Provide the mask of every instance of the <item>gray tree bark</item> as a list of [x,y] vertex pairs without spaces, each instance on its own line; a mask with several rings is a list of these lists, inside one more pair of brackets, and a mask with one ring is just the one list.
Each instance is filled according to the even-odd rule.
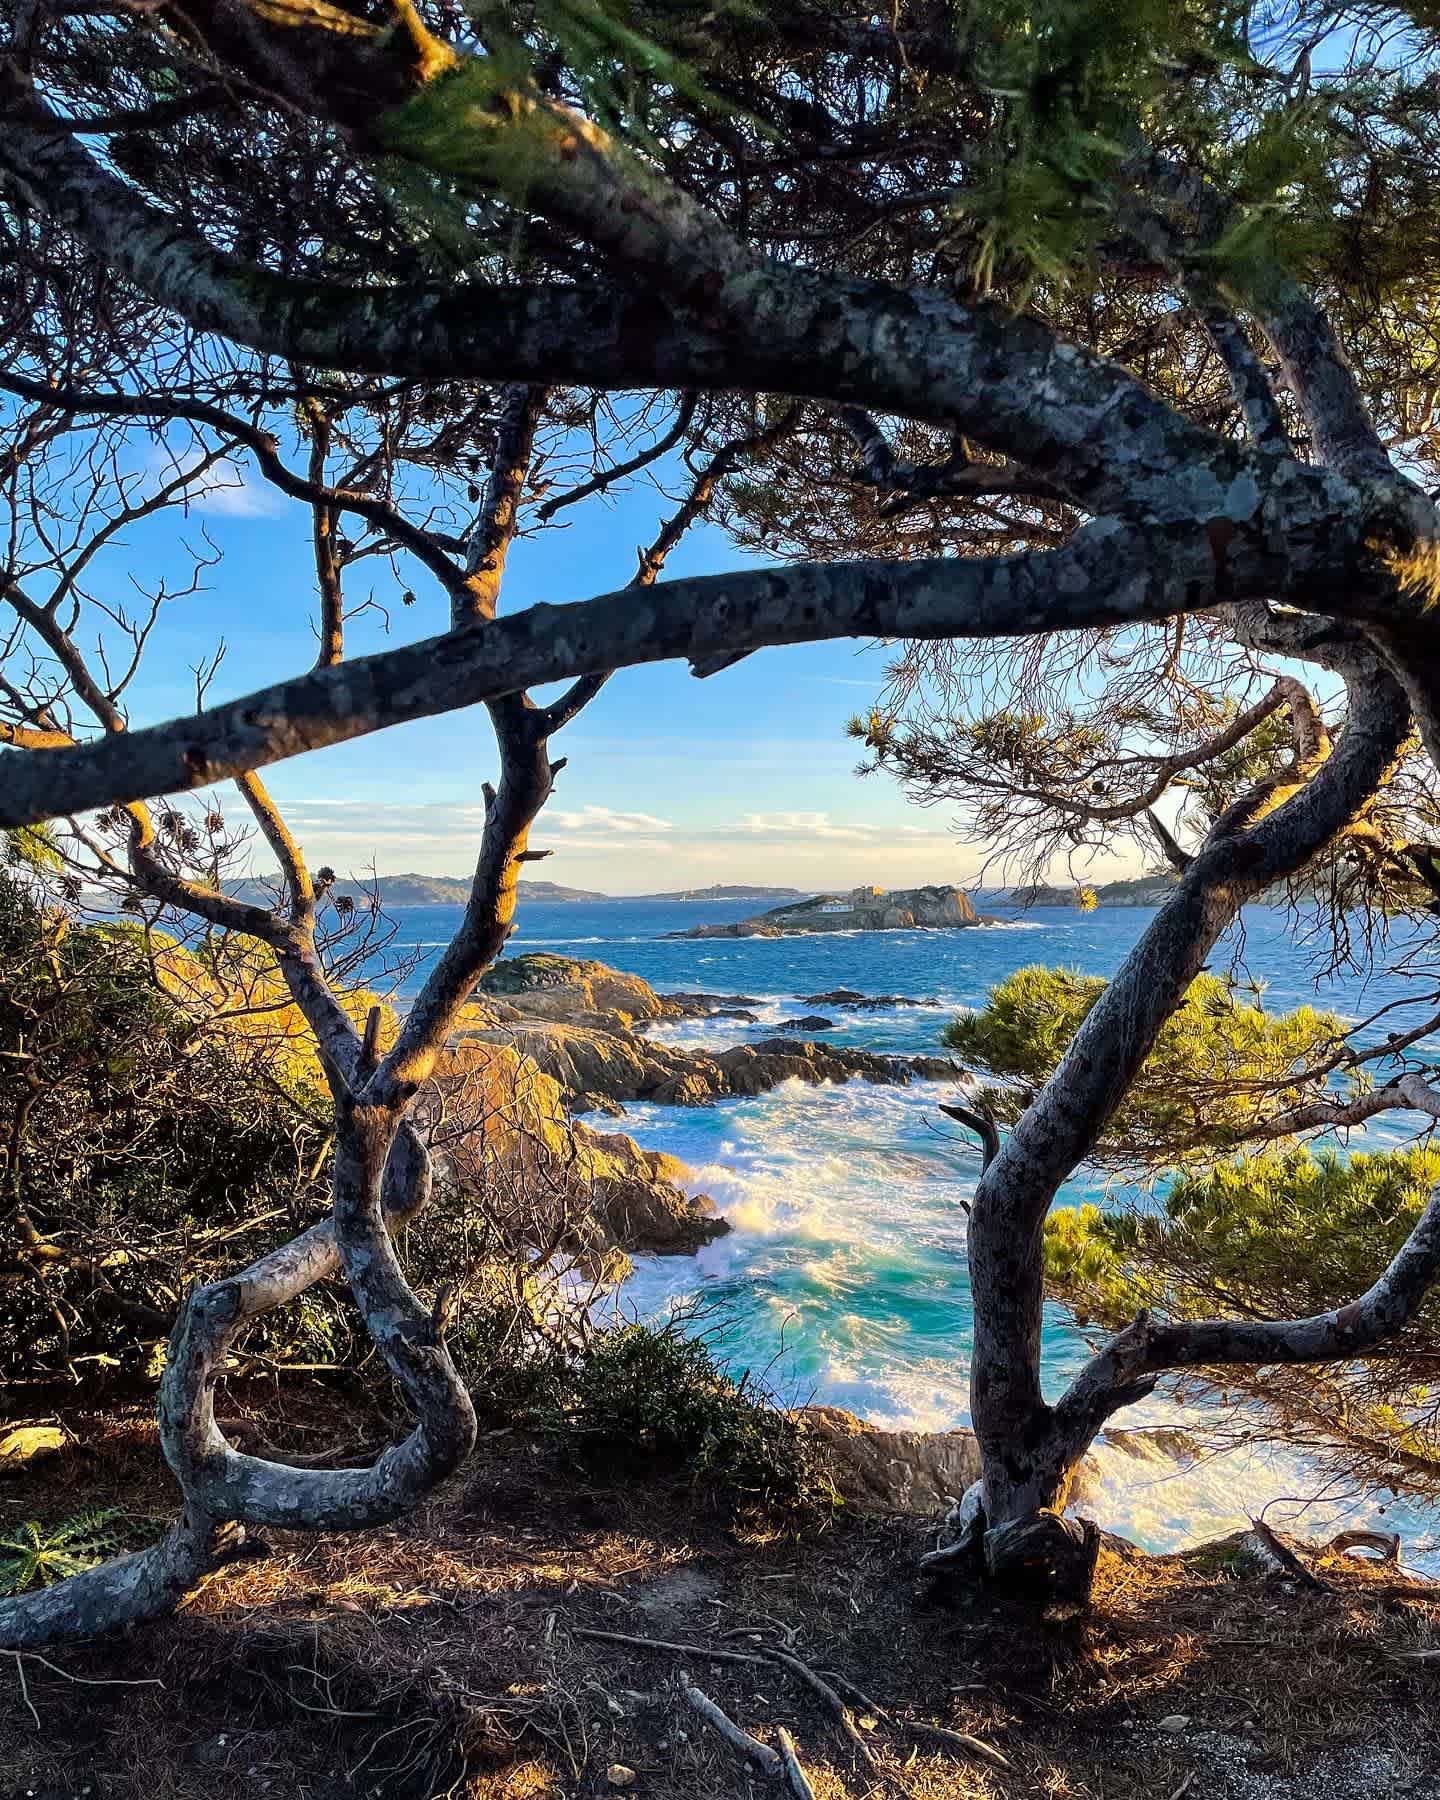
[[[1075,1467],[1107,1417],[1151,1390],[1157,1369],[1179,1361],[1181,1343],[1216,1344],[1221,1328],[1171,1326],[1162,1337],[1170,1364],[1125,1350],[1100,1355],[1055,1406],[1046,1401],[1040,1387],[1044,1222],[1060,1184],[1087,1155],[1212,948],[1245,901],[1301,866],[1356,817],[1385,781],[1411,728],[1402,692],[1373,657],[1339,657],[1351,703],[1345,728],[1331,755],[1315,768],[1318,741],[1307,701],[1290,700],[1296,738],[1294,793],[1252,824],[1252,813],[1276,800],[1273,782],[1222,818],[1077,1032],[1065,1056],[983,1173],[969,1219],[969,1259],[975,1318],[971,1414],[983,1456],[982,1509],[987,1551],[995,1572],[1003,1572],[1008,1552],[1027,1555],[1031,1541],[1015,1527],[1064,1507]],[[1428,1213],[1417,1228],[1418,1250],[1386,1291],[1414,1296],[1414,1271],[1430,1265],[1435,1227]],[[1253,1340],[1317,1344],[1318,1335],[1279,1325]],[[1345,1354],[1339,1335],[1330,1354]]]

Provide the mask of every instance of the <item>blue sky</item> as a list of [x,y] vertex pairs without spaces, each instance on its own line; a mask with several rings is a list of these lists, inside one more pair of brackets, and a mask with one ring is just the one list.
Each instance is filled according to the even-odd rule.
[[[702,682],[679,662],[623,671],[556,743],[570,761],[531,841],[556,853],[532,873],[561,883],[620,894],[734,881],[816,887],[970,881],[980,865],[978,851],[957,841],[944,811],[911,807],[886,777],[856,778],[859,747],[845,736],[845,721],[879,690],[887,652],[873,644],[833,643],[763,651]],[[342,872],[464,874],[473,862],[481,828],[480,783],[495,772],[487,715],[478,709],[402,727],[277,765],[265,777],[314,865],[329,863]],[[225,638],[226,654],[207,698],[212,704],[304,668],[314,659],[313,584],[307,511],[237,470],[235,485],[196,504],[185,529],[197,550],[204,534],[223,553],[200,594],[168,603],[129,702],[134,725],[172,716],[194,704],[192,670]],[[507,571],[503,608],[582,599],[622,586],[634,570],[634,545],[651,540],[666,502],[653,489],[639,485],[610,504],[593,500],[562,516],[574,522],[521,541]],[[377,558],[352,568],[346,589],[352,604],[369,588],[391,615],[388,641],[377,612],[352,622],[347,638],[351,654],[435,632],[444,622],[443,596],[422,569],[413,571],[414,607],[403,608],[390,566]],[[129,535],[127,565],[149,581],[162,572],[178,586],[191,574],[172,515]],[[670,559],[669,576],[724,570],[742,555],[720,528],[697,526]]]

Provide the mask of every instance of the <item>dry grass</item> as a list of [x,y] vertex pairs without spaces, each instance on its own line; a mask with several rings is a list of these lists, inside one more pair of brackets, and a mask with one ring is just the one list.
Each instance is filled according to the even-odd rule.
[[[401,1526],[348,1538],[276,1534],[268,1556],[221,1571],[173,1618],[111,1643],[24,1661],[26,1694],[0,1659],[0,1797],[169,1800],[275,1794],[293,1800],[467,1796],[472,1800],[569,1800],[609,1793],[607,1768],[624,1763],[644,1800],[758,1800],[773,1794],[679,1699],[673,1656],[577,1636],[587,1627],[732,1650],[785,1645],[814,1669],[843,1675],[884,1712],[853,1706],[882,1776],[857,1761],[825,1703],[781,1665],[684,1658],[687,1673],[745,1729],[773,1744],[779,1725],[794,1733],[821,1800],[885,1793],[921,1800],[1169,1800],[1176,1794],[1295,1800],[1318,1793],[1440,1795],[1425,1769],[1440,1717],[1435,1666],[1399,1660],[1396,1652],[1440,1646],[1440,1605],[1384,1597],[1395,1576],[1335,1557],[1317,1566],[1331,1592],[1263,1573],[1222,1551],[1165,1559],[1103,1552],[1095,1608],[1084,1620],[1048,1625],[964,1586],[922,1587],[913,1570],[925,1534],[912,1520],[851,1518],[809,1539],[744,1537],[665,1484],[636,1487],[582,1478],[522,1439],[489,1437],[466,1475]],[[2,1517],[59,1515],[123,1490],[141,1512],[167,1504],[148,1427],[131,1420],[99,1432],[92,1452],[0,1486]],[[971,1733],[1004,1750],[1010,1773],[970,1760],[908,1728],[917,1720]],[[1178,1733],[1159,1724],[1177,1713],[1189,1721]]]

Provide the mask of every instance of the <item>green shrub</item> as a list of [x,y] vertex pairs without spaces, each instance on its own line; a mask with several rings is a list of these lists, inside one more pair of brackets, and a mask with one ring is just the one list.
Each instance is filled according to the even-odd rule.
[[123,1534],[114,1528],[121,1514],[117,1507],[88,1511],[47,1527],[36,1521],[26,1521],[0,1534],[0,1596],[9,1596],[56,1582],[94,1566],[120,1548]]
[[687,1334],[680,1319],[657,1326],[630,1322],[589,1336],[567,1351],[497,1308],[467,1320],[457,1331],[456,1346],[475,1387],[477,1406],[488,1415],[562,1441],[598,1473],[674,1476],[738,1513],[773,1519],[821,1518],[839,1502],[824,1463],[797,1419],[770,1402],[745,1375],[735,1380],[716,1360],[703,1338]]
[[[1225,978],[1201,974],[1192,983],[1107,1125],[1092,1159],[1102,1166],[1132,1171],[1199,1167],[1237,1148],[1252,1135],[1258,1119],[1282,1112],[1325,1093],[1325,1080],[1307,1080],[1306,1072],[1334,1043],[1344,1028],[1335,1015],[1308,1007],[1273,1015]],[[1014,1122],[1035,1089],[1055,1070],[1079,1027],[1106,988],[1105,980],[1064,969],[1031,966],[1016,971],[992,989],[982,1010],[954,1018],[943,1032],[943,1044],[1007,1083],[984,1088],[977,1101],[1001,1122]]]

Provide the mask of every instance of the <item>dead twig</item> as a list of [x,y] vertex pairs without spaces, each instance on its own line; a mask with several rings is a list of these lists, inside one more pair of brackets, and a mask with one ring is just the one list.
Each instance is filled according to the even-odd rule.
[[793,1739],[785,1726],[778,1726],[777,1735],[786,1778],[796,1800],[815,1800],[814,1789],[798,1757]]
[[17,1650],[10,1652],[14,1657],[21,1696],[31,1716],[37,1731],[42,1730],[41,1720],[32,1702],[24,1672],[22,1653]]
[[903,1726],[912,1732],[948,1745],[975,1759],[1005,1771],[1013,1771],[1014,1765],[998,1750],[970,1734],[922,1721],[902,1720]]
[[745,1731],[699,1688],[691,1684],[682,1675],[680,1683],[681,1693],[691,1708],[739,1753],[758,1767],[763,1775],[772,1779],[780,1776],[784,1768],[783,1760],[773,1749]]
[[878,1776],[883,1776],[883,1770],[855,1723],[851,1712],[835,1689],[819,1674],[791,1652],[776,1648],[766,1648],[763,1654],[787,1669],[805,1683],[829,1708],[844,1735],[870,1770]]
[[61,1668],[35,1651],[17,1652],[12,1653],[39,1663],[56,1675],[72,1683],[82,1685],[107,1686],[117,1685],[126,1686],[151,1685],[163,1688],[165,1684],[160,1678],[89,1678],[73,1674]]
[[880,1720],[889,1723],[894,1723],[892,1714],[876,1702],[840,1671],[826,1670],[824,1676],[835,1688],[866,1713],[875,1715]]
[[716,1648],[703,1645],[686,1644],[665,1640],[659,1640],[593,1628],[575,1627],[572,1632],[574,1636],[584,1639],[611,1642],[647,1650],[694,1656],[710,1660],[755,1665],[766,1660],[761,1655]]

